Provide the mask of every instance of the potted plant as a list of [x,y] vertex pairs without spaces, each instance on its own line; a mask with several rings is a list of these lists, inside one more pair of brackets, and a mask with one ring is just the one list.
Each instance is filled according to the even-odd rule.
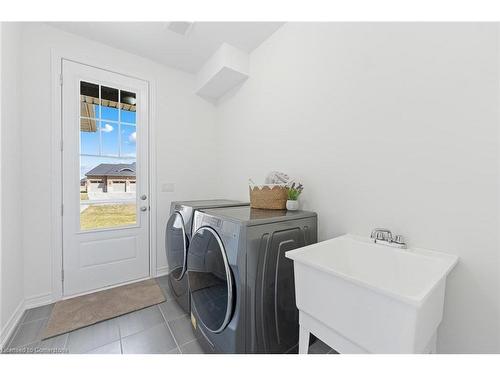
[[286,208],[289,210],[298,210],[299,206],[298,201],[298,199],[303,190],[303,185],[299,183],[297,186],[295,182],[291,184],[291,185],[287,187],[287,191],[288,199],[286,203]]

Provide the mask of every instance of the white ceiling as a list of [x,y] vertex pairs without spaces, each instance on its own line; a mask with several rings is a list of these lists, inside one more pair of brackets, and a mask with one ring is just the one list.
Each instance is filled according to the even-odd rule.
[[249,53],[258,46],[281,26],[283,22],[196,22],[187,36],[180,35],[167,29],[169,22],[51,22],[52,26],[150,59],[168,66],[192,73],[197,72],[204,63],[216,50],[222,43],[226,42]]

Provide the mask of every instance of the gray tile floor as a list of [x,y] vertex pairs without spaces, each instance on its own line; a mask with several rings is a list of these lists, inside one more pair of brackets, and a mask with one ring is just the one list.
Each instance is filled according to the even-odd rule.
[[[7,346],[6,353],[64,353],[77,354],[81,353],[96,354],[188,354],[202,354],[203,352],[192,331],[189,318],[173,299],[169,289],[167,276],[156,279],[166,295],[166,302],[124,315],[45,340],[41,341],[41,335],[50,315],[53,304],[36,308],[26,311]],[[318,340],[310,346],[309,353],[324,354],[332,352],[331,348]]]

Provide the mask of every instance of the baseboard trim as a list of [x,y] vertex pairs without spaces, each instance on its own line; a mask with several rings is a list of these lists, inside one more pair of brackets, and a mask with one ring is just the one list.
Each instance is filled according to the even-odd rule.
[[25,310],[25,302],[23,299],[18,305],[11,316],[6,325],[2,329],[0,333],[0,350],[4,349],[13,335],[20,322]]
[[156,276],[154,277],[160,277],[168,274],[169,272],[168,266],[164,266],[156,269]]
[[25,300],[25,310],[30,309],[49,304],[55,302],[52,293],[46,293],[35,296],[29,297]]

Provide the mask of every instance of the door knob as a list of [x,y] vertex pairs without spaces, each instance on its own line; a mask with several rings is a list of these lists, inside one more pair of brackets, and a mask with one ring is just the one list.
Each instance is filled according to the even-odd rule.
[[142,195],[141,195],[140,199],[142,200],[146,200],[147,198],[148,197],[144,194]]
[[140,210],[143,212],[147,211],[147,207],[146,206],[142,206],[141,205]]

